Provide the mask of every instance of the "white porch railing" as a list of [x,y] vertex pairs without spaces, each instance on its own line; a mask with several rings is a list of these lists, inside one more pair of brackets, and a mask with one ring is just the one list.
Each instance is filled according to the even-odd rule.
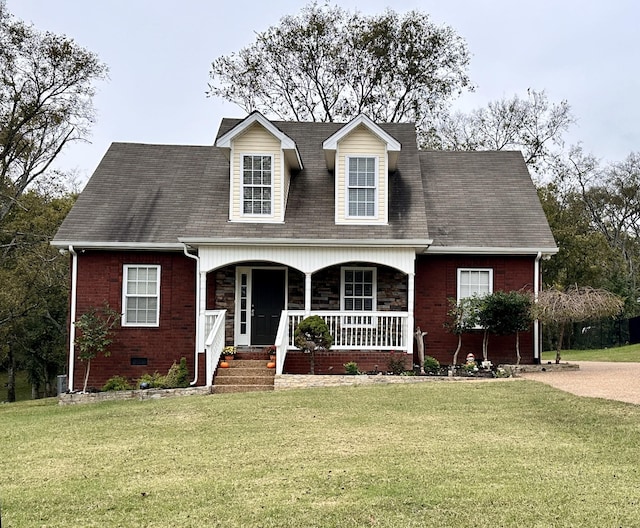
[[226,310],[207,310],[204,315],[205,322],[204,327],[204,334],[206,337],[204,345],[206,357],[206,374],[205,385],[210,387],[213,383],[213,379],[220,357],[225,345],[225,328]]
[[281,317],[276,340],[276,374],[282,374],[286,356],[287,350],[296,348],[294,340],[295,327],[308,315],[319,315],[326,322],[333,340],[332,349],[347,350],[386,350],[409,351],[409,346],[413,337],[409,325],[409,314],[405,312],[358,312],[320,311],[308,313],[304,311],[283,311]]

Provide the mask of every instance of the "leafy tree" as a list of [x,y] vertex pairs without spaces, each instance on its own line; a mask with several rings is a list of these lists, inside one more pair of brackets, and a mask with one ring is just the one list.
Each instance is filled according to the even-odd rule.
[[548,325],[552,328],[555,326],[557,333],[556,363],[560,362],[564,334],[566,326],[575,322],[580,322],[608,317],[614,317],[620,314],[624,306],[624,300],[606,290],[587,287],[573,287],[564,291],[557,289],[550,289],[539,292],[537,301],[533,306],[533,317]]
[[72,195],[48,196],[36,191],[28,191],[20,198],[20,206],[11,210],[0,223],[0,328],[0,341],[6,345],[0,349],[0,363],[9,372],[8,401],[14,401],[12,391],[16,369],[26,369],[35,395],[43,391],[45,395],[52,395],[51,382],[53,377],[60,372],[64,364],[68,294],[68,260],[48,244],[76,198]]
[[107,70],[94,54],[80,47],[72,40],[64,36],[39,31],[32,26],[13,18],[7,9],[4,0],[0,0],[0,222],[16,204],[29,185],[48,176],[51,164],[68,143],[86,139],[93,117],[92,98],[94,94],[93,82],[105,78]]
[[327,350],[331,347],[333,340],[326,323],[323,318],[317,315],[312,315],[302,320],[295,330],[294,337],[294,342],[296,346],[305,352],[310,353],[310,373],[314,375],[315,353],[318,350]]
[[257,34],[255,42],[236,53],[214,59],[211,69],[208,95],[220,97],[238,105],[247,112],[257,110],[268,116],[301,121],[348,121],[361,112],[378,122],[411,121],[426,129],[430,126],[430,117],[443,109],[448,101],[471,84],[466,72],[469,61],[469,54],[465,42],[449,27],[435,25],[426,14],[416,11],[401,15],[391,10],[377,16],[367,16],[327,5],[310,3],[297,15],[283,17],[279,24]]
[[462,335],[478,327],[478,312],[477,308],[478,298],[471,297],[462,299],[458,301],[454,298],[448,298],[448,305],[447,318],[443,326],[450,332],[458,337],[458,341],[456,349],[454,353],[452,365],[457,365],[457,358],[462,346]]
[[530,294],[514,291],[507,292],[497,291],[483,298],[483,305],[479,317],[480,325],[484,327],[485,333],[485,339],[483,343],[483,349],[485,360],[487,359],[486,346],[487,337],[489,333],[496,335],[516,335],[516,348],[517,365],[521,359],[519,344],[519,333],[528,329],[531,323],[531,310],[532,302]]
[[77,358],[86,362],[83,392],[86,392],[87,385],[90,372],[91,360],[101,354],[107,357],[110,355],[109,347],[113,341],[114,329],[119,323],[121,314],[110,308],[106,303],[100,311],[94,307],[90,308],[76,320],[75,327],[79,331],[79,335],[75,339],[75,344],[78,348]]

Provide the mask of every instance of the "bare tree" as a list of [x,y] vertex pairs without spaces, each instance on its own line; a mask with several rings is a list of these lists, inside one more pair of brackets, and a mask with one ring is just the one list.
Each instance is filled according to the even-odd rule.
[[212,63],[208,95],[220,97],[236,104],[248,112],[257,110],[268,116],[301,121],[347,121],[362,112],[377,122],[415,122],[420,127],[428,128],[432,116],[444,109],[445,103],[470,85],[466,70],[470,59],[465,41],[449,27],[435,25],[426,14],[414,11],[401,15],[391,10],[377,16],[367,16],[324,4],[310,3],[299,14],[282,18],[279,24],[257,34],[255,42],[239,52],[217,58]]

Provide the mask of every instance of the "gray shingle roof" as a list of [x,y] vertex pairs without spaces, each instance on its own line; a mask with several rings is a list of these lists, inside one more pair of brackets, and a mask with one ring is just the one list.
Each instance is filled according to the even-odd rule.
[[462,247],[547,248],[556,248],[555,242],[528,171],[520,152],[491,151],[458,152],[444,151],[420,152],[427,216],[434,247]]
[[[353,226],[335,225],[334,176],[326,167],[322,143],[343,125],[333,123],[273,122],[276,126],[296,142],[304,168],[292,178],[284,224],[234,223],[228,221],[229,163],[222,149],[211,146],[186,146],[113,143],[55,236],[54,243],[62,242],[163,244],[177,243],[179,238],[255,238],[349,240],[422,240],[433,238],[434,244],[515,247],[551,247],[555,246],[522,157],[517,153],[486,153],[418,152],[414,127],[410,124],[389,124],[380,126],[402,144],[397,171],[389,177],[390,197],[389,224],[382,226]],[[219,127],[218,138],[241,120],[224,119]]]

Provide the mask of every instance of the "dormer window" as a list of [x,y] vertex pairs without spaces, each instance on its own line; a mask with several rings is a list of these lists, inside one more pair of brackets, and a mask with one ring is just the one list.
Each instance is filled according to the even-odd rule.
[[377,213],[376,211],[377,195],[377,157],[348,157],[348,175],[347,182],[348,204],[348,217],[375,217]]
[[243,215],[271,215],[273,208],[273,176],[272,172],[273,162],[273,155],[243,155],[242,165],[243,169],[242,180]]

